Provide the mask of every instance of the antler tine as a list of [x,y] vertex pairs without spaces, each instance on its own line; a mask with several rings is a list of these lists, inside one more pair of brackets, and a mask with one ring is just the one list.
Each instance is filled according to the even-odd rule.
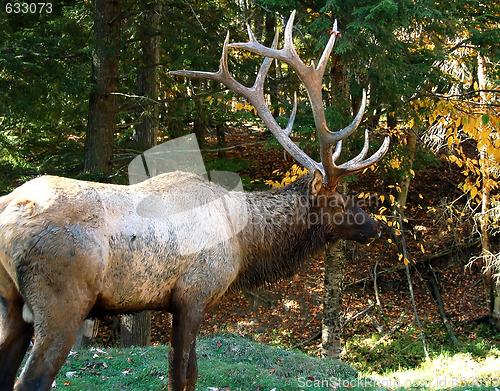
[[[260,93],[263,94],[265,79],[268,72],[272,63],[273,59],[272,57],[265,57],[255,80],[253,88]],[[277,29],[276,31],[271,48],[275,49],[278,46],[279,32]],[[248,32],[252,39],[255,41],[253,34],[249,25],[247,25]]]
[[301,60],[296,51],[293,42],[293,27],[296,11],[295,9],[291,14],[285,28],[284,35],[284,46],[283,51],[287,51],[288,56],[296,61],[296,65],[305,66],[305,63]]
[[358,127],[362,120],[366,105],[367,94],[365,89],[363,89],[362,94],[362,100],[357,114],[353,121],[346,127],[334,133],[332,131],[331,141],[335,142],[339,139],[344,139],[351,135]]
[[[365,131],[365,139],[363,148],[359,154],[355,157],[342,165],[342,166],[346,165],[347,166],[360,161],[365,158],[366,155],[369,149],[369,138],[368,136],[369,132],[367,128]],[[335,163],[338,158],[339,158],[341,154],[342,144],[342,140],[340,140],[337,144],[336,148],[333,154],[332,155],[332,161]]]
[[293,38],[292,33],[295,11],[293,11],[286,25],[284,35],[284,46],[281,50],[274,47],[268,47],[257,41],[249,25],[247,25],[247,29],[249,36],[249,42],[230,43],[229,47],[244,49],[266,57],[271,57],[284,62],[290,65],[301,79],[304,77],[308,78],[307,75],[314,71],[314,68],[306,65],[300,58],[297,53],[293,44]]
[[283,131],[287,136],[291,133],[297,110],[297,96],[295,91],[294,94],[294,100],[292,112],[289,119],[287,126]]
[[219,70],[216,72],[196,71],[188,70],[183,70],[169,71],[169,74],[191,78],[202,78],[215,80],[223,83],[228,82],[232,79],[235,81],[229,73],[228,68],[227,58],[228,46],[230,35],[228,30],[224,43],[223,49],[220,61]]
[[[227,59],[229,47],[234,45],[229,45],[229,33],[228,31],[224,44],[220,62],[219,70],[216,72],[194,71],[188,70],[170,71],[169,73],[174,75],[188,77],[202,78],[215,80],[222,83],[231,90],[246,98],[254,107],[261,119],[284,148],[292,156],[301,164],[311,172],[322,169],[321,165],[310,157],[295,144],[288,136],[292,128],[297,108],[296,98],[293,111],[286,129],[282,129],[276,121],[271,112],[264,97],[263,90],[264,81],[273,59],[268,56],[264,59],[253,86],[247,87],[238,82],[229,72]],[[278,41],[278,34],[277,32],[273,42],[274,49],[277,45]]]
[[337,29],[337,20],[335,20],[332,28],[332,32],[329,40],[326,46],[318,63],[317,70],[319,72],[323,75],[326,68],[330,55],[335,43],[337,37],[339,33]]
[[354,158],[338,166],[337,167],[334,163],[333,174],[329,179],[328,187],[335,188],[340,180],[346,176],[353,175],[360,172],[379,161],[387,153],[390,143],[390,137],[386,136],[382,144],[377,151],[369,159],[362,160],[368,151],[368,130],[365,131],[365,144],[360,154]]
[[350,170],[351,174],[358,172],[375,163],[383,157],[387,151],[390,143],[390,137],[385,135],[384,141],[375,154],[373,154],[370,158],[363,160],[367,153],[369,144],[368,137],[368,129],[365,132],[365,144],[362,150],[359,155],[352,159],[346,162],[338,167]]
[[363,160],[368,152],[369,148],[369,130],[365,128],[365,138],[363,147],[360,153],[355,157],[343,164],[352,164],[360,161]]
[[339,140],[337,143],[335,150],[332,155],[331,158],[334,163],[339,157],[340,157],[342,149],[342,140]]

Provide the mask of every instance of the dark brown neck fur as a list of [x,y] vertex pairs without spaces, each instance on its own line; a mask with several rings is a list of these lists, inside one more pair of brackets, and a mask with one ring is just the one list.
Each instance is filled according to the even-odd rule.
[[241,248],[242,264],[240,274],[229,290],[249,289],[266,284],[274,283],[281,279],[294,275],[298,270],[300,265],[324,246],[325,238],[322,227],[308,224],[308,217],[311,206],[309,202],[308,191],[310,180],[306,175],[285,188],[264,192],[257,192],[248,194],[248,203],[250,220],[245,228],[238,236]]

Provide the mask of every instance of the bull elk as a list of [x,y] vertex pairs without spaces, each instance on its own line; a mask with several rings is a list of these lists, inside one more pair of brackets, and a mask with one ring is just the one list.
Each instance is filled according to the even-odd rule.
[[[378,151],[366,160],[369,145],[367,134],[362,152],[350,161],[337,165],[342,141],[356,130],[362,118],[366,100],[364,91],[361,106],[352,123],[336,133],[327,128],[322,100],[322,79],[336,36],[336,25],[317,66],[303,64],[292,43],[293,12],[285,28],[283,49],[278,49],[278,33],[271,48],[258,43],[249,27],[249,42],[229,44],[229,34],[225,40],[218,72],[174,71],[173,75],[215,79],[250,101],[265,124],[288,152],[310,172],[285,188],[253,193],[232,192],[192,174],[181,172],[162,174],[135,185],[127,186],[93,183],[49,176],[33,179],[0,199],[0,390],[48,390],[67,357],[82,321],[95,311],[120,313],[147,310],[167,310],[173,314],[169,356],[168,384],[171,391],[194,390],[198,374],[195,350],[195,339],[206,311],[213,307],[225,293],[254,287],[293,275],[302,262],[324,247],[325,243],[345,239],[366,243],[380,232],[379,224],[350,199],[337,192],[336,187],[341,178],[361,171],[381,159],[389,148],[388,136]],[[287,128],[281,128],[272,116],[264,97],[263,86],[272,59],[283,61],[293,69],[306,87],[313,112],[320,147],[321,163],[311,159],[289,139],[296,111],[296,102]],[[245,49],[265,57],[253,87],[244,87],[229,74],[227,61],[228,47]],[[222,200],[200,219],[181,213],[195,205],[205,205],[215,199]],[[157,200],[158,216],[138,213],[138,205],[149,199]],[[16,383],[16,374],[34,334],[34,346]],[[245,212],[249,220],[236,232],[232,224],[239,212]],[[181,230],[190,233],[192,251],[182,251],[187,235],[176,235]],[[216,242],[208,233],[224,237]]]

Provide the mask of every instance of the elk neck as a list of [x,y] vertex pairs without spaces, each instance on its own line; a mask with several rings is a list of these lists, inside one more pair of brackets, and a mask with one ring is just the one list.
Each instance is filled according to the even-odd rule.
[[249,220],[246,226],[237,236],[241,250],[240,257],[240,272],[230,288],[231,291],[254,288],[262,285],[274,283],[281,279],[289,277],[295,274],[302,263],[324,246],[325,242],[324,228],[320,225],[309,224],[309,215],[311,208],[309,197],[310,175],[298,179],[289,186],[264,192],[255,192],[247,194],[247,202],[249,214]]

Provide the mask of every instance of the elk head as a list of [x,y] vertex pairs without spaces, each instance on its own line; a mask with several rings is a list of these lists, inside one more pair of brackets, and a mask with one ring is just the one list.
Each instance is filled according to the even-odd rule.
[[[380,160],[389,148],[390,139],[387,135],[378,151],[366,159],[369,148],[368,130],[365,131],[365,143],[360,153],[352,159],[337,166],[336,162],[341,153],[342,141],[354,132],[361,122],[366,103],[366,91],[363,90],[361,105],[352,123],[339,131],[331,131],[327,126],[322,98],[322,79],[338,33],[336,20],[333,26],[331,36],[316,67],[313,61],[309,66],[300,59],[293,44],[292,33],[295,11],[293,11],[286,25],[283,48],[278,49],[278,30],[272,45],[268,47],[258,42],[248,25],[249,42],[229,44],[229,31],[224,43],[218,72],[211,72],[184,70],[169,72],[175,75],[216,80],[248,100],[253,106],[264,123],[288,153],[292,156],[311,173],[310,193],[312,208],[309,219],[322,219],[321,224],[327,227],[327,239],[345,238],[365,242],[380,233],[379,225],[351,199],[338,193],[337,187],[341,178],[358,173]],[[297,99],[295,93],[293,108],[288,124],[284,129],[277,123],[270,110],[264,95],[264,82],[273,59],[284,62],[292,68],[305,86],[310,101],[320,148],[321,162],[317,162],[309,156],[294,143],[289,136],[292,129],[297,110]],[[252,87],[247,87],[238,82],[229,72],[227,59],[229,47],[244,49],[265,57]]]

